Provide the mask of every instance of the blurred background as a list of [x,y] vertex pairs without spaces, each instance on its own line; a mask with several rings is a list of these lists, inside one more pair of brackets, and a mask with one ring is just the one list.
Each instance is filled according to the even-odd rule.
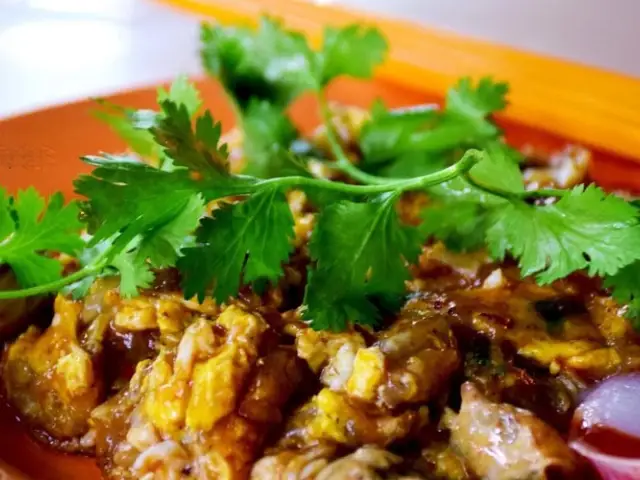
[[[201,19],[152,0],[0,0],[0,118],[59,103],[166,80],[181,72],[192,74],[199,72],[197,52],[197,26]],[[640,12],[640,0],[433,0],[315,0],[320,4],[335,4],[374,12],[517,47],[560,57],[640,77],[640,30],[636,27]]]

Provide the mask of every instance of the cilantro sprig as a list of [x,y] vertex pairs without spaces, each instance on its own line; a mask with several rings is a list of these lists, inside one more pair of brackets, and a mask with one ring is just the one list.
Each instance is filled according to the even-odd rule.
[[[291,123],[281,119],[286,118],[284,110],[289,104],[304,92],[316,93],[331,149],[336,161],[332,166],[343,171],[355,180],[367,183],[374,182],[376,178],[354,167],[341,148],[331,120],[331,116],[324,90],[333,80],[341,76],[349,76],[357,78],[370,78],[376,65],[382,62],[389,47],[384,38],[376,29],[353,24],[342,28],[327,27],[324,32],[322,45],[319,50],[313,50],[299,33],[286,30],[278,21],[264,17],[257,31],[239,27],[226,27],[218,25],[204,25],[201,32],[202,46],[201,55],[205,69],[223,85],[234,108],[239,125],[243,127],[244,141],[250,155],[258,159],[262,154],[256,155],[254,145],[262,146],[267,139],[272,149],[289,150],[295,131]],[[272,120],[268,123],[264,122],[257,128],[253,127],[257,105],[267,111]],[[265,175],[274,175],[281,172],[257,170],[256,163],[250,161],[249,172]]]
[[[202,29],[202,59],[207,70],[222,83],[234,109],[243,137],[245,168],[241,174],[230,171],[227,146],[221,141],[222,127],[203,106],[196,87],[181,76],[168,91],[159,90],[157,110],[133,110],[102,103],[101,117],[129,144],[131,154],[88,156],[83,159],[95,168],[91,174],[78,177],[74,187],[83,200],[65,205],[60,194],[44,200],[33,188],[12,197],[0,190],[0,261],[10,265],[23,289],[0,292],[0,299],[64,291],[80,297],[98,276],[119,275],[121,295],[133,296],[152,285],[157,269],[178,268],[185,295],[225,302],[247,286],[257,290],[277,284],[293,251],[294,220],[285,195],[291,188],[305,191],[318,210],[309,246],[310,262],[303,305],[304,318],[316,329],[342,330],[350,323],[374,325],[402,303],[410,264],[416,261],[423,241],[436,237],[457,251],[484,248],[498,261],[510,256],[518,261],[522,274],[545,284],[580,270],[603,279],[617,300],[629,304],[628,315],[640,319],[640,289],[635,281],[640,263],[640,223],[637,206],[592,185],[563,189],[526,190],[519,164],[521,156],[505,144],[492,116],[506,106],[507,85],[485,78],[475,82],[465,78],[449,90],[443,109],[430,105],[391,110],[376,102],[357,140],[363,161],[353,164],[336,133],[325,93],[328,83],[342,75],[368,79],[387,51],[385,39],[374,29],[356,25],[326,29],[321,47],[314,51],[300,34],[286,30],[280,23],[266,18],[257,30],[206,25]],[[286,114],[287,106],[305,91],[315,94],[333,158],[307,158],[294,147],[301,135]],[[396,209],[404,192],[424,191],[430,198],[419,227],[403,224]],[[313,159],[343,173],[344,182],[317,178],[308,166]],[[78,258],[79,268],[65,277],[55,252],[64,252]]]
[[33,188],[19,192],[15,197],[7,195],[5,190],[0,188],[0,252],[0,262],[10,265],[21,286],[28,288],[36,288],[39,284],[60,283],[62,278],[62,264],[46,252],[60,252],[73,255],[82,247],[84,243],[78,234],[81,224],[78,218],[79,209],[75,201],[65,205],[61,194],[55,194],[47,200]]
[[[162,92],[159,96],[159,110],[154,114],[145,111],[145,126],[170,166],[153,167],[127,155],[87,156],[84,160],[95,167],[91,174],[81,176],[75,181],[76,192],[86,198],[78,204],[70,204],[75,208],[75,231],[81,226],[76,217],[79,205],[90,236],[85,243],[75,234],[81,269],[69,276],[48,282],[43,279],[28,293],[41,294],[68,286],[77,296],[82,294],[88,282],[99,276],[116,274],[121,276],[121,294],[131,297],[152,283],[155,269],[177,266],[183,274],[183,286],[186,294],[201,297],[210,293],[221,302],[237,294],[242,285],[254,285],[277,282],[291,251],[293,220],[283,193],[292,188],[307,190],[312,194],[322,191],[357,197],[359,202],[352,205],[372,208],[367,199],[380,194],[391,194],[394,199],[404,192],[424,189],[458,177],[482,159],[479,151],[469,151],[455,164],[438,172],[415,178],[380,181],[373,185],[360,185],[315,178],[309,175],[296,175],[263,179],[246,175],[233,174],[229,170],[226,146],[220,143],[221,128],[209,111],[194,114],[182,98],[167,98]],[[211,218],[205,216],[205,202],[228,201],[232,196],[240,200],[215,210]],[[316,256],[320,265],[335,263],[331,256],[336,251],[330,248]],[[0,299],[25,296],[24,290],[0,292]],[[404,281],[397,276],[393,292],[402,290]],[[388,210],[391,204],[387,201],[384,208]],[[130,118],[136,122],[135,111]],[[364,261],[373,261],[368,255]],[[46,215],[41,222],[46,225]]]
[[360,134],[360,147],[363,157],[360,167],[367,172],[386,177],[408,177],[426,174],[440,169],[449,164],[468,148],[499,148],[508,154],[515,161],[519,161],[521,156],[501,141],[501,131],[495,124],[492,117],[506,106],[507,85],[485,77],[474,83],[470,78],[464,78],[448,90],[443,107],[431,104],[395,109],[387,109],[382,102],[377,102],[372,106],[370,119],[364,125]]

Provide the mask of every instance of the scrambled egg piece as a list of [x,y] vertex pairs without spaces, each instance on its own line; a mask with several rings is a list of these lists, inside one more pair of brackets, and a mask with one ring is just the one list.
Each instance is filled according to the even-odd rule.
[[271,425],[276,425],[282,418],[281,410],[303,377],[304,365],[292,348],[274,345],[269,339],[274,333],[262,317],[234,305],[225,308],[215,322],[201,318],[188,326],[176,348],[164,348],[154,360],[141,363],[128,387],[92,413],[91,423],[96,440],[97,455],[112,478],[175,479],[240,479],[245,477]]
[[330,442],[354,447],[364,444],[372,444],[384,446],[419,430],[428,420],[428,409],[423,407],[398,414],[375,408],[366,408],[361,404],[351,401],[346,394],[324,388],[306,404],[293,414],[281,439],[280,446],[285,448],[292,445],[301,446],[311,445],[320,442]]
[[340,376],[345,376],[343,373],[345,368],[349,368],[350,362],[346,357],[353,358],[357,350],[366,345],[364,339],[361,334],[353,331],[349,331],[341,333],[335,333],[328,331],[317,331],[310,328],[303,328],[296,334],[296,347],[300,358],[306,360],[312,371],[316,373],[322,370],[329,362],[334,360],[338,355],[338,352],[342,351],[343,358],[340,363],[349,363],[346,367],[339,365],[333,365],[328,369],[335,371],[335,375]]
[[[8,397],[33,428],[44,431],[62,442],[69,442],[86,433],[88,419],[92,409],[100,403],[104,391],[102,377],[99,373],[99,358],[82,343],[79,337],[82,304],[57,296],[55,303],[55,315],[51,326],[43,332],[32,326],[5,351],[2,374]],[[81,445],[70,443],[61,446],[71,449],[79,449]]]
[[370,402],[374,400],[376,395],[377,389],[382,383],[385,375],[385,357],[378,347],[370,347],[372,348],[360,349],[353,360],[352,372],[346,384],[346,391],[350,396]]
[[299,357],[306,359],[313,372],[319,372],[322,383],[334,391],[342,391],[355,400],[373,404],[385,408],[395,408],[404,404],[413,404],[427,401],[447,387],[449,379],[461,364],[454,336],[445,318],[429,310],[414,306],[401,312],[400,317],[391,327],[378,333],[376,342],[368,348],[362,335],[356,332],[335,333],[323,331],[319,332],[309,329],[300,329],[295,340]]
[[520,349],[518,353],[539,363],[549,367],[550,373],[557,374],[563,369],[573,370],[592,378],[603,378],[619,370],[622,360],[616,349],[607,347],[601,348],[600,344],[590,341],[578,340],[572,341],[546,340],[533,342]]
[[294,190],[287,193],[287,199],[291,209],[294,219],[294,247],[301,248],[305,247],[310,237],[315,224],[315,213],[311,210],[305,193],[299,190]]
[[129,371],[141,360],[155,355],[156,345],[176,345],[184,328],[205,314],[212,315],[219,310],[210,300],[200,304],[183,299],[181,293],[167,292],[126,299],[119,297],[116,279],[101,279],[94,283],[86,297],[81,301],[73,301],[61,295],[56,298],[54,307],[55,315],[50,326],[43,331],[32,326],[5,350],[3,362],[3,380],[8,398],[20,412],[34,431],[46,433],[48,441],[68,450],[91,450],[92,438],[83,438],[88,431],[88,420],[92,409],[98,406],[107,392],[130,377]]

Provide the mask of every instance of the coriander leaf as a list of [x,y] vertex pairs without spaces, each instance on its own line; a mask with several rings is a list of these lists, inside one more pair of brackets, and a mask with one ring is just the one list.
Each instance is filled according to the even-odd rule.
[[87,276],[80,280],[71,284],[65,286],[60,292],[66,295],[70,295],[74,300],[80,300],[84,298],[89,292],[91,287],[94,283],[98,277],[97,273],[96,275]]
[[[420,227],[421,232],[427,237],[433,237],[444,242],[447,247],[456,251],[468,251],[478,249],[484,245],[487,230],[491,223],[491,216],[495,210],[505,205],[507,200],[499,196],[482,191],[468,183],[464,178],[460,177],[450,181],[427,189],[432,201],[422,212],[423,221]],[[485,186],[508,192],[518,193],[524,190],[522,176],[516,163],[500,147],[488,154],[476,165],[470,171],[471,176]]]
[[312,206],[313,206],[317,209],[321,209],[334,203],[343,200],[351,200],[355,201],[361,198],[357,195],[331,190],[325,189],[318,185],[309,185],[299,188],[305,193],[306,197]]
[[318,55],[320,66],[319,84],[324,87],[333,79],[342,75],[346,75],[358,78],[372,78],[374,67],[382,62],[388,48],[386,40],[377,29],[364,27],[360,25],[351,25],[341,28],[327,27],[324,32],[323,45]]
[[480,79],[475,87],[469,77],[461,79],[453,88],[448,90],[441,122],[436,130],[438,134],[416,139],[416,145],[420,145],[424,148],[434,148],[447,142],[451,145],[465,143],[475,146],[483,146],[484,142],[495,139],[500,133],[499,129],[490,119],[491,115],[505,108],[507,102],[508,84],[500,82],[494,82],[490,77],[484,77]]
[[285,107],[302,92],[308,90],[320,90],[336,77],[346,75],[362,78],[371,78],[375,65],[381,62],[387,49],[387,42],[376,29],[353,25],[341,28],[325,28],[322,48],[318,53],[311,49],[303,35],[285,29],[278,21],[263,17],[257,31],[239,27],[224,27],[216,25],[203,25],[201,32],[201,57],[206,70],[220,80],[241,110],[245,110],[252,98],[265,100],[279,107]]
[[4,244],[6,238],[10,236],[15,231],[16,225],[13,215],[14,213],[12,208],[13,198],[7,195],[4,189],[0,188],[0,238],[4,240],[0,244]]
[[[85,242],[85,248],[79,251],[76,257],[81,269],[94,266],[99,261],[104,258],[106,253],[112,246],[112,239],[100,241],[95,244],[91,244],[91,238],[88,234],[83,234],[83,238]],[[106,275],[105,270],[85,277],[78,281],[63,287],[62,293],[71,295],[73,299],[78,300],[86,296],[96,279]]]
[[606,194],[599,188],[592,185],[586,188],[578,186],[552,205],[530,205],[518,200],[511,201],[502,208],[496,209],[491,218],[492,225],[487,232],[487,241],[491,254],[498,259],[504,258],[507,252],[519,260],[522,276],[535,275],[539,283],[549,283],[586,267],[590,276],[601,275],[613,275],[621,268],[640,258],[640,228],[635,208],[619,197]]
[[27,253],[16,255],[7,254],[0,252],[2,262],[10,265],[17,278],[19,284],[23,287],[35,286],[52,282],[59,279],[62,273],[62,266],[59,261],[34,253]]
[[[153,135],[149,130],[156,124],[159,115],[156,111],[145,109],[135,110],[114,105],[103,99],[98,99],[98,102],[104,109],[94,112],[95,116],[109,125],[127,144],[132,151],[146,159],[157,159],[163,164],[167,160],[164,156],[161,147],[155,141]],[[168,92],[162,88],[158,89],[157,103],[161,104],[166,101],[184,106],[191,117],[195,114],[202,104],[200,94],[194,84],[190,82],[186,76],[181,75],[173,81]]]
[[302,92],[315,87],[315,81],[312,76],[312,53],[303,35],[285,30],[279,22],[263,17],[257,31],[242,27],[226,27],[218,25],[203,25],[201,29],[201,56],[203,64],[208,73],[219,79],[227,91],[235,100],[241,110],[245,109],[252,98],[263,99],[283,108]]
[[208,110],[196,119],[195,131],[192,127],[191,118],[185,105],[166,100],[161,105],[163,116],[158,119],[155,125],[151,130],[157,142],[165,148],[167,153],[173,160],[175,165],[183,166],[207,178],[219,178],[228,175],[228,152],[225,144],[219,145],[221,134],[221,124],[215,122]]
[[511,152],[496,142],[491,142],[486,148],[482,160],[471,169],[469,173],[471,177],[481,185],[487,186],[510,193],[520,193],[525,191],[524,180],[521,170],[516,162],[515,162]]
[[445,151],[458,148],[467,148],[481,145],[485,141],[493,138],[498,135],[499,131],[494,125],[486,121],[478,122],[475,124],[469,122],[464,119],[454,118],[444,113],[437,125],[430,129],[417,131],[412,134],[409,142],[404,151],[413,150],[434,152]]
[[441,111],[429,106],[423,107],[414,112],[410,109],[398,112],[386,111],[380,103],[374,105],[371,119],[363,127],[360,137],[360,146],[364,154],[363,168],[367,169],[380,163],[391,162],[403,155],[411,152],[432,153],[442,157],[454,158],[456,150],[474,147],[483,147],[489,142],[495,141],[501,130],[489,119],[493,113],[502,109],[506,104],[506,84],[493,82],[490,78],[482,78],[475,87],[469,78],[462,80],[448,92],[444,107]]
[[640,331],[640,281],[640,261],[636,261],[626,266],[613,275],[605,277],[604,286],[612,289],[612,295],[615,300],[624,305],[628,305],[627,316],[636,331]]
[[199,92],[193,83],[189,82],[187,75],[179,75],[172,83],[168,92],[164,88],[160,87],[158,90],[157,103],[161,104],[167,101],[184,105],[190,116],[194,116],[203,103]]
[[220,303],[227,301],[229,297],[237,295],[241,282],[247,284],[254,282],[276,282],[282,274],[282,264],[286,262],[292,249],[294,219],[284,194],[275,188],[264,188],[243,202],[224,207],[216,211],[213,219],[205,219],[196,233],[196,246],[184,249],[184,256],[177,262],[182,275],[182,284],[186,297],[197,295],[202,299],[208,292],[209,288],[213,286],[213,296]]
[[191,178],[188,171],[183,169],[170,172],[163,171],[150,166],[120,157],[104,156],[106,157],[85,157],[84,161],[96,167],[90,175],[82,175],[74,183],[76,193],[84,196],[87,200],[81,204],[93,235],[92,244],[111,238],[114,234],[128,230],[132,232],[129,241],[138,234],[161,226],[181,212],[193,197],[200,192],[197,182]]
[[498,154],[503,155],[507,159],[516,164],[521,165],[525,162],[525,157],[523,153],[519,150],[510,146],[502,139],[490,141],[484,144],[483,143],[483,148],[488,151],[492,154]]
[[341,292],[338,298],[335,291],[340,290],[335,283],[337,279],[333,277],[329,271],[323,270],[311,270],[308,274],[304,302],[305,306],[304,318],[310,321],[311,327],[316,330],[326,330],[337,332],[344,331],[349,323],[374,326],[380,322],[381,314],[373,300],[364,292],[355,292],[347,291]]
[[256,41],[258,58],[254,59],[264,74],[267,80],[271,82],[276,81],[280,84],[286,86],[290,91],[291,98],[295,98],[300,92],[316,87],[316,82],[311,73],[313,58],[313,54],[303,34],[285,29],[280,21],[270,18],[262,17]]
[[411,136],[419,129],[433,124],[438,118],[439,114],[435,105],[426,105],[410,108],[387,110],[381,101],[376,101],[373,105],[371,111],[371,117],[362,127],[359,138],[359,144],[365,158],[365,162],[369,165],[384,162],[411,149],[406,146],[411,143]]
[[429,188],[427,191],[430,197],[435,199],[440,202],[452,202],[465,201],[477,203],[486,207],[494,206],[503,203],[505,200],[501,197],[478,189],[471,185],[462,177],[457,178]]
[[[208,111],[197,118],[194,129],[186,104],[163,100],[162,112],[153,119],[151,129],[157,142],[163,146],[175,165],[169,170],[161,170],[123,158],[105,156],[101,158],[91,157],[84,160],[97,167],[91,175],[83,176],[76,181],[76,191],[88,198],[83,204],[83,209],[93,233],[93,244],[117,236],[113,241],[111,257],[126,251],[127,258],[134,256],[138,264],[136,270],[173,264],[183,246],[182,242],[197,224],[204,208],[203,202],[247,192],[256,179],[234,176],[228,172],[226,146],[219,144],[221,129],[219,124],[214,122]],[[131,275],[137,272],[125,271],[129,278],[122,287],[130,293],[136,281]],[[144,271],[140,278],[145,279]]]
[[168,101],[161,104],[163,114],[152,129],[156,141],[165,148],[166,153],[172,160],[174,166],[188,168],[191,172],[190,177],[199,192],[203,194],[206,201],[212,200],[231,195],[246,193],[247,186],[255,182],[255,179],[247,176],[243,177],[232,175],[229,171],[227,144],[220,144],[221,126],[219,122],[214,122],[212,115],[208,110],[196,118],[194,130],[186,106]]
[[[96,242],[89,241],[87,248],[80,251],[77,257],[82,268],[88,268],[92,273],[80,280],[64,287],[63,291],[76,299],[81,298],[88,293],[92,285],[98,278],[118,275],[120,279],[120,294],[124,297],[131,297],[137,295],[140,289],[149,288],[155,277],[151,258],[157,258],[160,253],[167,252],[171,245],[161,244],[158,240],[160,233],[155,230],[149,239],[141,234],[135,236],[125,244],[123,240],[131,238],[127,235],[115,235],[110,238]],[[175,248],[179,250],[181,243]],[[99,266],[99,270],[94,269]]]
[[161,148],[154,140],[153,135],[147,130],[138,127],[135,117],[135,113],[128,109],[113,106],[108,110],[106,109],[107,103],[100,101],[100,103],[105,109],[93,112],[94,116],[108,125],[128,146],[132,151],[142,157],[151,159],[160,157],[161,152]]
[[18,193],[15,198],[8,196],[4,190],[0,189],[0,262],[9,264],[22,287],[28,287],[51,282],[61,277],[62,265],[56,260],[46,256],[47,252],[61,252],[73,254],[84,245],[79,235],[82,225],[78,218],[79,210],[75,201],[64,206],[64,197],[59,193],[52,195],[47,202],[33,187]]
[[423,210],[420,231],[425,237],[434,237],[442,241],[451,251],[471,251],[484,247],[486,231],[488,226],[488,211],[482,204],[472,201],[461,200],[445,203],[433,203]]
[[[420,227],[421,233],[426,237],[433,237],[444,242],[447,247],[455,251],[472,251],[484,246],[487,229],[491,224],[491,216],[495,210],[505,205],[508,201],[503,198],[480,190],[471,185],[462,176],[450,181],[427,189],[432,201],[422,212],[423,221]],[[488,177],[483,177],[484,172],[489,172],[496,166],[500,164],[500,160],[494,165],[483,166],[479,176],[489,183]],[[491,162],[491,157],[486,157],[473,169],[484,163]],[[508,189],[518,189],[509,183]],[[501,184],[500,178],[496,183]]]
[[420,241],[417,229],[401,224],[394,206],[395,196],[385,195],[366,203],[356,203],[348,201],[341,201],[327,207],[321,213],[311,238],[310,249],[312,259],[317,261],[307,285],[305,296],[306,318],[310,319],[313,328],[339,330],[344,328],[349,321],[374,325],[379,318],[374,302],[376,297],[401,296],[405,290],[404,282],[410,277],[406,264],[415,260],[420,252]]
[[328,270],[341,271],[350,279],[349,285],[366,284],[367,288],[379,291],[404,292],[404,280],[410,278],[405,263],[416,259],[420,249],[416,228],[401,224],[394,205],[395,196],[387,195],[372,199],[369,203],[358,203],[346,201],[339,202],[326,208],[321,214],[313,234],[310,246],[311,255],[317,262],[317,270]]
[[200,195],[193,195],[187,202],[182,211],[178,212],[174,217],[145,234],[138,247],[137,256],[148,261],[152,265],[157,268],[173,266],[176,262],[182,250],[189,241],[192,233],[196,230],[201,218],[205,213],[205,205]]
[[416,151],[399,155],[395,161],[385,166],[377,171],[377,175],[390,178],[408,178],[417,177],[433,173],[446,167],[451,163],[449,160],[450,155],[427,152],[422,152]]
[[[208,177],[212,177],[212,172],[223,173],[228,170],[226,145],[219,145],[221,127],[219,123],[214,122],[209,111],[197,118],[195,130],[192,129],[192,118],[201,105],[200,95],[194,84],[189,82],[186,77],[180,76],[173,82],[168,92],[161,88],[158,92],[158,102],[161,108],[160,112],[149,110],[133,110],[120,107],[111,107],[118,113],[98,112],[98,116],[108,122],[129,144],[134,151],[143,157],[158,159],[162,169],[171,171],[176,164],[184,166]],[[180,157],[177,163],[174,155]]]
[[111,260],[110,265],[116,268],[120,275],[120,292],[123,297],[132,297],[138,295],[139,289],[151,287],[150,286],[154,279],[154,275],[150,268],[150,265],[142,258],[131,252],[121,252]]
[[503,82],[495,82],[489,77],[484,77],[480,79],[475,87],[472,81],[468,76],[459,80],[457,84],[448,91],[446,101],[446,109],[447,113],[460,117],[482,119],[495,112],[503,110],[507,106],[506,96],[508,93],[508,84]]
[[243,118],[243,125],[244,135],[243,148],[246,161],[244,172],[259,178],[269,178],[294,175],[306,172],[306,168],[294,162],[296,157],[288,150],[298,135],[297,131],[282,109],[265,101],[252,100],[249,104]]
[[[470,169],[469,175],[483,186],[493,190],[501,191],[507,194],[512,193],[518,194],[524,192],[524,183],[523,176],[516,162],[518,158],[509,147],[500,142],[489,142],[482,154],[482,160]],[[439,202],[474,202],[486,207],[490,207],[500,205],[506,201],[503,197],[480,189],[472,185],[462,176],[429,188],[428,192],[430,197],[434,198]]]

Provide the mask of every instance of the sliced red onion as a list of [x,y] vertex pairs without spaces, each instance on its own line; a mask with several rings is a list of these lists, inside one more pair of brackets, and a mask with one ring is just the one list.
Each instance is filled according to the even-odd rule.
[[631,374],[609,378],[602,382],[589,393],[574,414],[574,427],[571,433],[570,446],[580,454],[589,459],[599,471],[604,480],[640,480],[640,374]]

